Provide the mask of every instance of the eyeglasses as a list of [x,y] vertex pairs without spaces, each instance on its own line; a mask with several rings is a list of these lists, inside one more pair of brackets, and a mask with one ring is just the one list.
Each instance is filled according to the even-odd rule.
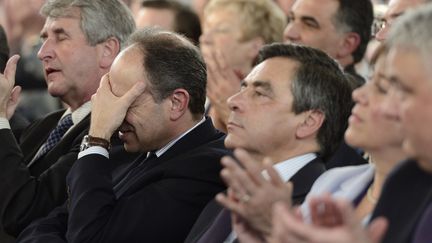
[[390,22],[383,18],[375,18],[372,25],[371,33],[374,38],[377,34],[379,32],[383,29],[390,26]]

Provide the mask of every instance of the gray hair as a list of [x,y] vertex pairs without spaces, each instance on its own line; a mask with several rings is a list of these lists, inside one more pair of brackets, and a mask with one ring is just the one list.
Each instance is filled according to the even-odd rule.
[[121,0],[48,0],[42,7],[40,12],[43,16],[52,18],[69,17],[73,17],[75,8],[80,10],[80,27],[86,37],[88,43],[93,46],[103,42],[112,37],[116,38],[119,40],[121,47],[124,47],[130,34],[135,30],[135,23],[132,14],[126,5]]
[[410,10],[396,21],[395,25],[391,28],[389,36],[387,40],[389,47],[391,48],[395,46],[403,46],[416,49],[420,54],[424,55],[424,57],[430,58],[432,51],[432,31],[431,27],[432,21],[432,3],[427,4],[413,10]]

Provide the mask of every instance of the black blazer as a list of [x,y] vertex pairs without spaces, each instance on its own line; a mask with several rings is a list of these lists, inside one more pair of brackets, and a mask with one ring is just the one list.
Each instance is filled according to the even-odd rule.
[[[67,224],[66,239],[71,242],[182,242],[206,203],[225,187],[219,176],[221,168],[219,160],[223,156],[229,154],[224,145],[224,134],[216,130],[212,124],[210,118],[182,138],[160,157],[150,162],[140,173],[140,177],[136,179],[124,193],[116,196],[113,187],[113,181],[119,181],[119,178],[112,178],[111,172],[107,167],[111,161],[100,155],[88,155],[76,161],[68,176],[67,181],[70,189],[69,212]],[[56,236],[57,241],[63,237],[58,231],[64,231],[65,227],[57,224],[66,223],[65,217],[58,213],[63,210],[58,209],[56,213],[61,216],[55,220],[52,216],[33,224],[20,235],[21,242],[44,242],[40,240],[48,235]]]
[[325,159],[326,167],[328,170],[333,168],[347,166],[366,164],[367,162],[360,154],[360,153],[353,148],[346,144],[347,143],[343,140],[338,147],[334,153],[327,159]]
[[[320,158],[316,158],[309,163],[296,173],[290,180],[294,185],[292,198],[293,204],[297,205],[301,204],[304,200],[307,194],[315,181],[325,170],[324,162]],[[186,238],[185,243],[191,243],[196,242],[200,239],[213,223],[214,220],[218,215],[223,208],[223,207],[214,200],[212,200],[205,208],[200,215],[198,219],[195,223],[192,229]]]
[[414,233],[418,223],[427,207],[432,201],[432,175],[422,170],[414,160],[404,162],[393,171],[388,177],[383,187],[381,195],[372,215],[371,220],[379,216],[383,216],[389,220],[389,227],[381,243],[400,243],[411,242]]
[[[20,146],[18,145],[10,129],[1,129],[0,132],[0,190],[1,194],[0,201],[0,208],[2,224],[7,232],[12,235],[18,235],[29,223],[35,219],[46,215],[55,207],[61,205],[65,201],[67,196],[66,189],[66,176],[72,165],[76,160],[82,138],[88,133],[90,122],[90,114],[86,117],[69,131],[56,146],[36,161],[30,162],[57,124],[65,110],[61,110],[50,114],[44,118],[32,124],[22,133]],[[124,149],[119,144],[118,138],[114,143],[113,156],[120,156],[125,155]],[[124,156],[126,161],[132,158]]]

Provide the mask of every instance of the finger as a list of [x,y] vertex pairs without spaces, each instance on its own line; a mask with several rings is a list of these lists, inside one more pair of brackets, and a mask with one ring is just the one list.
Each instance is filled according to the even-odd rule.
[[20,94],[22,90],[23,89],[19,86],[15,86],[12,90],[11,92],[10,103],[11,101],[14,105],[15,103],[17,104],[19,100]]
[[245,171],[233,158],[226,156],[221,159],[221,163],[225,168],[221,171],[221,175],[224,180],[231,187],[237,192],[252,195],[256,189],[256,185],[253,181]]
[[275,208],[274,213],[274,217],[278,218],[277,222],[274,222],[275,228],[278,223],[284,228],[281,231],[288,235],[291,242],[310,242],[313,234],[314,230],[313,226],[305,224],[302,220],[295,217],[290,211],[286,204],[277,203],[274,208]]
[[206,56],[205,61],[207,68],[208,79],[208,83],[212,83],[213,85],[217,86],[220,79],[218,67],[213,53],[211,52]]
[[21,88],[20,86],[16,86],[12,89],[10,97],[7,103],[7,106],[6,115],[7,118],[9,121],[14,114],[17,106],[18,106],[20,94],[22,89]]
[[368,233],[369,237],[373,243],[380,243],[383,238],[388,228],[388,220],[383,217],[379,217],[374,220],[373,220],[368,228]]
[[109,91],[111,94],[112,92],[111,87],[109,74],[108,73],[104,75],[103,75],[100,82],[97,92],[98,93],[104,92],[105,93]]
[[215,60],[219,69],[222,70],[226,70],[228,67],[227,63],[226,58],[221,50],[216,50],[214,53]]
[[263,169],[260,161],[258,161],[250,156],[245,150],[241,149],[237,149],[233,152],[237,159],[238,159],[245,169],[245,170],[256,185],[261,185],[265,183],[266,183],[266,181],[262,174]]
[[124,94],[121,98],[122,101],[125,106],[129,107],[145,90],[146,86],[144,82],[136,82],[133,87]]
[[18,55],[14,55],[7,61],[6,66],[4,71],[4,75],[9,82],[15,83],[15,77],[16,73],[17,63],[20,58],[20,56]]
[[279,174],[273,167],[273,163],[270,158],[265,158],[264,161],[264,166],[265,170],[269,177],[269,181],[274,185],[278,187],[287,187],[289,193],[292,194],[292,183],[285,183],[282,179]]
[[328,227],[332,227],[343,224],[342,216],[340,211],[337,207],[335,202],[329,197],[321,196],[322,197],[312,198],[310,201],[311,217],[312,221],[315,225]]
[[228,197],[222,193],[218,193],[215,198],[217,202],[226,208],[240,215],[244,215],[243,214],[242,208],[240,202],[237,201],[232,199],[233,198]]

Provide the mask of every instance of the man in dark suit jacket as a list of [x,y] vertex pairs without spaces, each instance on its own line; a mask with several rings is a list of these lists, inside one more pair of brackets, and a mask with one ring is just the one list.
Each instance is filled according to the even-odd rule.
[[[206,203],[225,187],[219,177],[221,167],[219,161],[221,157],[229,153],[223,143],[225,135],[213,127],[211,119],[204,117],[206,74],[205,65],[197,47],[179,35],[162,30],[146,29],[131,35],[130,46],[121,53],[114,63],[108,75],[104,76],[98,91],[92,100],[92,111],[89,135],[84,138],[79,156],[67,178],[70,195],[66,208],[59,208],[47,217],[30,225],[20,236],[21,242],[50,242],[65,239],[69,242],[182,242]],[[108,158],[109,139],[118,127],[126,150],[130,152],[143,152],[141,157],[124,170],[111,177],[111,165],[114,161]]]
[[[58,6],[58,1],[49,1],[43,6],[41,13],[48,18],[41,32],[43,43],[38,55],[44,66],[45,76],[50,94],[59,98],[70,107],[51,114],[33,124],[23,132],[20,143],[16,142],[8,122],[14,112],[20,91],[18,87],[13,88],[16,65],[19,56],[14,56],[9,60],[5,73],[1,75],[0,102],[0,178],[0,210],[1,222],[11,234],[16,235],[33,220],[46,215],[55,207],[62,204],[66,198],[66,176],[76,158],[82,138],[88,132],[90,121],[90,98],[96,91],[102,75],[106,73],[129,35],[134,29],[133,19],[128,9],[120,0],[100,1],[86,1],[83,6],[78,2]],[[108,30],[106,26],[113,27]],[[85,29],[80,26],[90,27]]]
[[[401,122],[404,133],[403,149],[409,157],[414,158],[403,162],[387,177],[371,217],[367,230],[362,230],[363,226],[355,218],[354,211],[348,203],[339,202],[335,200],[326,200],[328,204],[320,208],[331,208],[327,213],[324,209],[316,217],[315,221],[321,223],[312,225],[293,219],[289,212],[278,209],[275,213],[285,218],[285,223],[279,218],[281,225],[273,238],[283,239],[280,236],[288,232],[293,233],[287,237],[294,241],[299,238],[303,242],[318,242],[387,243],[427,243],[432,242],[432,233],[431,229],[432,215],[431,209],[432,201],[432,131],[430,127],[432,120],[430,109],[432,102],[432,74],[430,68],[432,47],[429,43],[432,38],[432,32],[430,26],[432,19],[432,5],[428,4],[412,11],[408,11],[395,22],[391,27],[387,41],[388,52],[386,62],[388,68],[385,80],[389,81],[382,92],[387,94],[381,110],[385,115]],[[323,205],[324,200],[315,201],[315,205]],[[329,226],[322,222],[332,222]],[[321,215],[325,220],[320,219]]]
[[[337,63],[324,52],[307,47],[282,44],[274,44],[261,48],[259,56],[259,63],[243,81],[241,91],[228,99],[231,113],[227,128],[228,134],[225,143],[227,147],[245,150],[239,154],[247,152],[250,157],[237,156],[245,169],[230,160],[222,162],[225,168],[220,174],[228,184],[230,192],[228,196],[218,195],[218,201],[231,210],[233,215],[250,224],[251,216],[246,211],[237,209],[250,206],[253,211],[270,213],[272,202],[264,207],[257,207],[257,197],[266,193],[258,192],[260,185],[266,181],[261,169],[255,169],[255,179],[248,177],[253,171],[245,172],[254,164],[262,164],[263,158],[268,157],[274,162],[273,167],[279,174],[283,182],[291,181],[294,185],[292,199],[295,204],[301,203],[310,189],[313,183],[325,169],[321,156],[327,156],[335,151],[343,135],[352,104],[350,85]],[[226,210],[210,204],[207,210],[204,210],[201,216],[204,220],[198,220],[185,242],[224,242],[231,230],[220,230],[219,223],[230,226],[229,217],[222,216]],[[261,229],[261,225],[254,225],[256,231]],[[262,178],[261,182],[257,182],[256,178]]]

